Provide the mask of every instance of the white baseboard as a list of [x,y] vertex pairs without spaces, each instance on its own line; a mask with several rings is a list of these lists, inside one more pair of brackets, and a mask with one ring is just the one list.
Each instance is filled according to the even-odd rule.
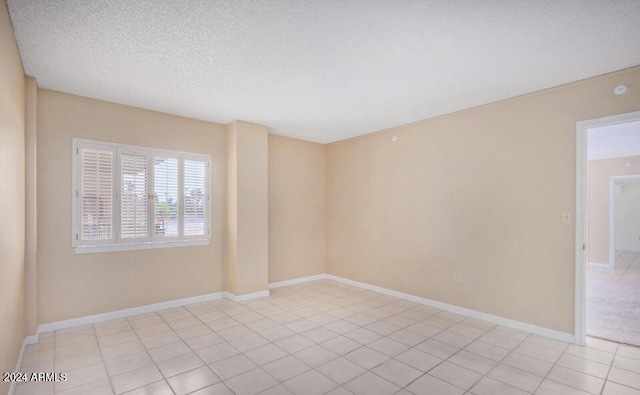
[[[26,347],[30,344],[34,344],[27,341],[32,341],[34,337],[35,337],[37,343],[37,336],[32,336],[28,336],[24,339],[19,356],[18,361],[17,359],[16,367],[13,372],[19,372],[23,362],[26,351]],[[16,385],[17,385],[15,381],[11,381],[9,388],[8,395],[14,395],[16,390]]]
[[587,263],[588,267],[597,268],[609,269],[611,264],[607,263],[589,262]]
[[562,332],[547,328],[502,317],[436,301],[380,287],[328,274],[324,278],[369,290],[437,308],[443,310],[452,312],[512,328],[570,343],[575,343],[575,338],[574,334]]
[[[35,335],[30,335],[25,337],[16,367],[16,373],[22,365],[26,348],[27,345],[38,343],[40,333],[95,323],[142,314],[203,302],[216,300],[227,298],[235,302],[241,302],[257,298],[268,297],[270,294],[269,290],[237,296],[227,291],[184,298],[148,305],[131,308],[110,312],[47,323],[39,325]],[[14,395],[15,391],[15,383],[12,383],[9,390],[9,395]]]
[[236,295],[230,292],[226,291],[224,293],[225,297],[237,303],[247,301],[253,299],[268,297],[270,294],[269,290],[263,290],[265,291],[261,291],[249,294],[240,295]]
[[39,333],[63,329],[78,326],[90,324],[147,313],[203,302],[216,300],[227,298],[235,302],[241,302],[257,298],[268,297],[270,291],[266,290],[250,294],[238,295],[238,296],[226,291],[173,300],[154,304],[125,309],[111,312],[81,317],[65,320],[48,323],[39,325],[38,330],[36,335],[29,336],[24,340],[29,344],[37,343],[38,339]]
[[324,274],[320,274],[303,277],[296,278],[288,280],[281,281],[268,284],[268,288],[271,289],[288,286],[317,280],[326,279],[328,275]]
[[620,248],[616,248],[616,252],[620,252],[618,251],[625,252],[640,252],[640,249],[630,249]]
[[225,297],[224,292],[207,294],[148,305],[131,308],[105,313],[87,316],[66,320],[43,324],[39,325],[38,329],[38,333],[62,329],[77,326],[96,323],[113,319],[126,317],[173,308],[206,301],[218,300]]
[[[341,277],[328,274],[320,274],[268,284],[270,289],[318,280],[327,279],[350,285],[421,304],[452,312],[512,328],[521,330],[562,341],[572,343],[576,342],[574,334],[563,332],[482,312],[428,299]],[[38,342],[39,333],[94,323],[173,308],[201,302],[227,298],[235,302],[244,302],[252,299],[268,297],[270,293],[268,289],[254,293],[242,295],[235,295],[227,291],[180,299],[105,313],[49,323],[39,325],[36,335],[27,336],[24,341],[17,368],[21,366],[26,346]]]

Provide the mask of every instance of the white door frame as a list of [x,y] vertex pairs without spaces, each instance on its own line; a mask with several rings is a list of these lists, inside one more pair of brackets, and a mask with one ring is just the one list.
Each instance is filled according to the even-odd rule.
[[609,245],[610,249],[609,254],[609,268],[614,270],[615,266],[615,255],[616,251],[615,244],[615,181],[621,179],[636,179],[640,178],[640,174],[631,174],[627,175],[618,175],[610,177],[610,240]]
[[587,130],[591,128],[640,120],[640,111],[576,122],[576,212],[575,216],[576,220],[575,247],[575,309],[574,320],[575,344],[584,345],[586,341],[586,238],[587,226],[586,222],[587,170]]

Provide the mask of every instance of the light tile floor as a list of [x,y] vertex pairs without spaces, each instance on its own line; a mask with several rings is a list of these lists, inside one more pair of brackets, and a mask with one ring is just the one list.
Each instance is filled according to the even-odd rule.
[[593,267],[589,267],[588,269],[590,273],[605,273],[609,275],[614,282],[617,277],[640,279],[640,253],[628,251],[616,251],[615,256],[615,268],[613,269]]
[[571,394],[640,395],[640,349],[591,338],[584,348],[327,280],[321,280],[273,290],[270,297],[243,303],[221,300],[41,334],[39,343],[27,347],[22,372],[68,372],[68,381],[52,383],[27,383],[18,385],[16,394],[112,395],[117,394],[153,395],[274,394],[343,394],[370,395],[399,394],[432,395]]
[[627,251],[616,251],[616,261],[614,269],[589,267],[586,279],[587,283],[587,320],[586,331],[588,335],[640,346],[640,316],[638,312],[640,308],[640,253]]

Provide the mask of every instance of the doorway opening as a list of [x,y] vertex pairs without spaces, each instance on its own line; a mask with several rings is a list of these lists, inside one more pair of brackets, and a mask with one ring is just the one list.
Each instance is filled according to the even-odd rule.
[[[610,176],[610,216],[609,269],[613,269],[625,276],[630,268],[633,272],[640,269],[640,171],[633,169],[634,174]],[[630,160],[625,163],[625,167],[630,168],[635,164]],[[640,134],[640,123],[636,134]]]
[[577,126],[576,251],[576,305],[575,338],[577,344],[584,344],[587,336],[595,337],[640,346],[640,260],[640,111],[615,116],[579,122]]

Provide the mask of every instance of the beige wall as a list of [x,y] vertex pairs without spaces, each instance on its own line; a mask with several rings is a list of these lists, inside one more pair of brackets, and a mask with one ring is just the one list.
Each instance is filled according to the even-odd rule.
[[237,199],[237,132],[236,123],[232,122],[226,126],[227,142],[227,195],[226,240],[226,254],[225,258],[226,290],[237,295],[236,277],[237,249],[237,212],[238,210]]
[[[588,181],[587,186],[587,205],[588,209],[587,220],[587,262],[594,263],[609,264],[610,224],[610,177],[617,175],[626,175],[640,173],[640,156],[627,157],[593,160],[587,162]],[[623,165],[628,161],[632,161],[633,167],[627,167]]]
[[324,273],[325,257],[325,145],[274,135],[269,136],[269,283]]
[[[226,171],[226,137],[224,125],[189,119],[47,90],[38,90],[38,146],[37,150],[38,196],[38,310],[40,324],[44,323],[221,291],[224,287],[223,270],[225,237]],[[211,245],[204,246],[76,255],[71,247],[72,141],[74,137],[206,154],[212,156],[212,212]]]
[[25,306],[25,317],[26,331],[28,335],[36,335],[38,323],[37,310],[37,186],[37,136],[37,84],[35,78],[26,76],[25,85],[25,183],[25,296],[24,302]]
[[236,295],[244,295],[267,290],[268,279],[268,130],[266,126],[240,121],[235,121],[227,126],[227,152],[229,159],[228,187],[236,190],[230,190],[228,195],[229,202],[227,232],[227,290]]
[[640,251],[640,179],[636,178],[627,180],[621,180],[620,185],[615,188],[615,244],[616,250],[631,251]]
[[[561,212],[575,213],[576,121],[640,110],[640,89],[629,89],[625,95],[617,96],[612,91],[617,85],[640,86],[640,67],[520,97],[376,134],[332,144],[327,147],[327,273],[565,332],[573,332],[574,314],[574,223],[561,224]],[[453,283],[454,272],[462,272],[463,283]],[[391,135],[399,136],[396,144],[391,141]]]
[[[25,334],[25,322],[23,305],[24,289],[25,204],[25,79],[22,65],[5,2],[0,0],[0,192],[3,207],[0,237],[0,372],[10,372],[14,370]],[[6,393],[9,387],[8,383],[0,381],[0,393]]]
[[[267,289],[270,264],[277,280],[324,272],[324,145],[276,136],[268,136],[266,127],[237,120],[227,126],[189,119],[47,90],[38,90],[37,105],[37,170],[38,174],[37,193],[38,314],[39,324],[225,290],[241,295]],[[212,155],[212,242],[211,246],[76,255],[71,247],[71,142],[74,137],[208,154]],[[273,167],[268,161],[268,138],[276,142],[270,147],[283,157],[274,159]],[[269,239],[269,216],[282,225],[273,231],[273,237]],[[274,254],[269,256],[269,243],[277,246]],[[311,186],[304,182],[307,176],[314,180]],[[295,162],[295,167],[286,167],[290,160]],[[282,211],[285,206],[291,206],[291,212]],[[270,207],[268,192],[274,197]]]

